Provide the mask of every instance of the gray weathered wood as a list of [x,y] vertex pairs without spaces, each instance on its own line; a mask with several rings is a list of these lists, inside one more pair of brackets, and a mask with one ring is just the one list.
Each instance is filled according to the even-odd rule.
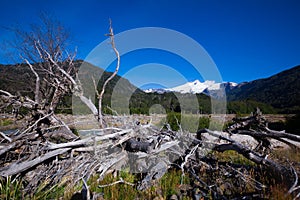
[[19,173],[23,172],[49,159],[61,154],[68,152],[71,148],[65,148],[61,149],[58,149],[47,153],[34,159],[29,161],[25,161],[20,163],[14,163],[6,167],[0,168],[0,176],[6,177],[8,176],[15,175]]

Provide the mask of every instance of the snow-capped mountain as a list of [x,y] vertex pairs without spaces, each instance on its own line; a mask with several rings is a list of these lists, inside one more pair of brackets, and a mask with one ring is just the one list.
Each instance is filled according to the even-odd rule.
[[203,82],[198,81],[200,80],[196,80],[192,82],[188,82],[182,85],[171,88],[165,89],[149,89],[144,91],[148,93],[155,92],[162,93],[166,92],[170,92],[189,93],[194,93],[192,94],[201,93],[205,93],[207,94],[213,91],[217,91],[221,89],[226,89],[224,90],[231,89],[237,85],[236,83],[230,82],[216,83],[215,81],[207,80]]
[[193,93],[193,94],[197,93],[201,93],[205,90],[207,89],[210,90],[216,90],[220,89],[220,83],[215,83],[215,81],[209,81],[201,82],[198,80],[194,80],[196,81],[185,83],[185,84],[172,88],[166,90],[168,91],[172,91],[182,93]]

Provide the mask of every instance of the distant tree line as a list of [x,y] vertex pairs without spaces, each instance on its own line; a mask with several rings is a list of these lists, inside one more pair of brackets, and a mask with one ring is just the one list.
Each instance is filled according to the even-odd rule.
[[[150,109],[153,105],[157,104],[161,105],[164,109],[166,113],[174,112],[177,113],[181,113],[181,107],[177,97],[174,93],[166,93],[162,94],[156,93],[145,93],[141,90],[137,89],[135,93],[131,96],[130,100],[129,105],[130,114],[144,114],[148,115]],[[265,103],[259,102],[249,99],[250,100],[232,101],[227,102],[227,114],[249,114],[258,107],[266,114],[275,114],[279,111],[269,105]],[[196,95],[198,102],[198,107],[193,106],[195,105],[190,105],[190,107],[185,107],[184,112],[188,114],[211,114],[211,99],[207,95],[201,94]],[[121,77],[117,77],[112,80],[112,85],[109,85],[105,93],[103,101],[103,112],[107,114],[112,114],[110,109],[107,108],[111,106],[111,96],[113,89],[113,87]],[[71,114],[71,95],[68,95],[63,98],[58,108],[58,112],[67,113]],[[178,95],[182,95],[182,98],[188,100],[191,94],[176,94]],[[100,83],[98,87],[102,87]]]

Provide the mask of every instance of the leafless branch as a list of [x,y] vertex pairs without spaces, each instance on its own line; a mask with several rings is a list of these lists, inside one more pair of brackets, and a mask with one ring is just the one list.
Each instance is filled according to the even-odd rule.
[[36,77],[35,92],[34,91],[35,97],[35,101],[38,106],[40,103],[40,94],[39,96],[40,90],[40,78],[38,74],[34,69],[34,68],[29,62],[27,59],[23,58],[23,59],[27,64],[28,65],[35,76]]
[[4,134],[4,133],[0,131],[0,135],[9,142],[12,142],[12,139]]
[[26,133],[31,129],[37,125],[38,123],[44,119],[48,118],[49,116],[53,115],[53,112],[50,113],[38,119],[30,126],[26,129],[19,135],[18,134],[18,138],[22,136],[22,135]]
[[135,186],[135,184],[125,181],[124,181],[122,177],[119,178],[121,179],[112,183],[103,185],[99,185],[98,187],[101,188],[112,186],[120,183],[125,184],[132,186]]

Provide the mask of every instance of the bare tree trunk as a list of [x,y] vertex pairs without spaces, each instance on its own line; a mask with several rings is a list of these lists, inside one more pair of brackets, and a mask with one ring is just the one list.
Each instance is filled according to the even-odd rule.
[[27,63],[31,70],[34,74],[36,78],[35,90],[34,95],[35,93],[35,101],[38,106],[40,103],[40,78],[38,74],[34,69],[32,65],[31,65],[27,59],[24,59],[26,63]]
[[110,33],[108,35],[110,38],[111,45],[117,57],[117,64],[115,70],[111,76],[105,81],[102,87],[102,89],[99,95],[98,96],[99,100],[98,117],[99,122],[101,127],[105,126],[104,125],[102,110],[102,103],[103,97],[106,87],[109,82],[110,81],[114,78],[118,71],[120,66],[120,56],[118,51],[115,45],[114,36],[112,25],[112,21],[110,19],[110,26],[109,31]]

